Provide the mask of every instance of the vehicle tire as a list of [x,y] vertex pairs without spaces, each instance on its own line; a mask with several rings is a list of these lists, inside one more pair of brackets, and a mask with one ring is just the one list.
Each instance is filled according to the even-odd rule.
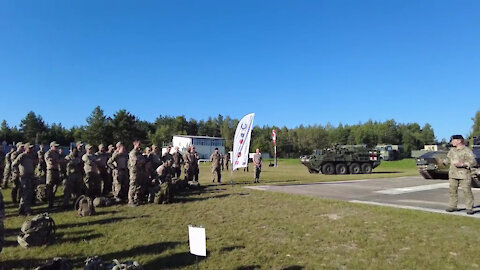
[[471,187],[476,188],[480,188],[480,179],[477,178],[479,177],[472,177],[471,186]]
[[372,172],[372,165],[369,163],[364,163],[361,165],[361,169],[362,173],[369,174]]
[[335,173],[335,168],[333,164],[331,163],[325,163],[322,167],[322,173],[328,175],[336,174]]
[[342,163],[338,163],[335,167],[336,174],[343,175],[347,174],[348,172],[346,164]]
[[308,169],[309,173],[314,174],[318,174],[319,172],[319,171],[312,169]]
[[362,171],[360,165],[357,163],[353,163],[349,166],[349,170],[351,174],[360,174]]

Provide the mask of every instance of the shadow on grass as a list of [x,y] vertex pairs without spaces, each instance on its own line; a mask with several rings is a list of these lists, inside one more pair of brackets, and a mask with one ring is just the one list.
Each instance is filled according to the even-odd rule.
[[[73,223],[69,223],[57,225],[57,229],[62,229],[66,228],[79,227],[97,225],[102,225],[117,222],[121,222],[119,221],[134,219],[138,217],[113,217],[111,218],[103,219],[84,222]],[[81,219],[80,217],[77,219]],[[149,216],[144,216],[147,217]]]
[[221,248],[220,251],[221,253],[226,252],[230,252],[237,249],[243,249],[246,247],[242,245],[236,245],[234,246],[230,246]]
[[223,198],[230,196],[232,194],[221,194],[217,195],[204,197],[199,197],[195,198],[189,197],[179,197],[175,198],[175,202],[182,203],[198,201],[202,201],[210,199],[214,199]]
[[[184,267],[196,264],[196,256],[191,254],[187,252],[181,252],[183,253],[178,253],[164,257],[158,258],[143,265],[145,270],[171,269],[175,269]],[[199,262],[205,258],[203,257],[198,257]]]
[[[86,242],[99,238],[103,236],[103,234],[95,233],[97,234],[93,234],[81,235],[80,236],[71,238],[57,237],[55,241],[55,244],[66,243]],[[68,236],[68,234],[63,235],[66,236]]]
[[236,270],[252,270],[261,269],[261,266],[259,265],[250,265],[246,266],[241,266],[234,269]]
[[11,260],[1,261],[0,269],[2,270],[13,269],[33,269],[39,265],[46,262],[48,260],[42,259],[20,259],[18,260]]
[[289,267],[282,268],[282,270],[302,270],[306,267],[297,265],[293,265],[291,266],[287,266]]
[[371,172],[371,174],[395,174],[404,173],[406,172],[400,171],[377,171],[375,172]]

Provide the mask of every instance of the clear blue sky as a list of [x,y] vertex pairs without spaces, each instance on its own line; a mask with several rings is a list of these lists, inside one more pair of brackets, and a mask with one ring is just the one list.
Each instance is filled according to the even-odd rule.
[[439,140],[454,133],[468,134],[473,123],[471,119],[480,107],[480,1],[180,1],[39,1],[3,0],[0,4],[0,119],[6,119],[9,125],[17,125],[30,109],[41,115],[47,123],[60,122],[65,126],[82,125],[95,106],[100,105],[109,116],[122,107],[144,120],[152,121],[159,115],[182,115],[199,120],[220,114],[239,118],[247,113],[256,112],[256,125],[273,125],[293,127],[303,124],[355,124],[370,120],[431,123]]

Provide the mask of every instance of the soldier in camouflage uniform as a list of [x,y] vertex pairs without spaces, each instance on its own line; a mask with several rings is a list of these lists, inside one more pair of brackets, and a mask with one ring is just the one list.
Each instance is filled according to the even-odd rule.
[[148,188],[148,201],[149,203],[153,203],[156,195],[160,189],[160,184],[158,180],[156,169],[162,164],[162,161],[158,155],[160,153],[159,149],[156,145],[152,145],[151,151],[149,151],[146,157],[147,161],[147,166],[146,164],[147,172],[148,176],[147,174],[148,179],[147,180],[149,185]]
[[38,164],[36,170],[36,176],[38,180],[39,184],[45,184],[46,182],[46,168],[45,157],[44,146],[42,143],[39,147],[39,151],[37,152]]
[[61,184],[60,173],[59,168],[60,170],[60,165],[61,161],[59,156],[58,149],[59,144],[54,141],[50,143],[50,148],[45,154],[45,160],[47,169],[46,178],[46,193],[48,197],[48,206],[49,208],[53,207],[55,198],[55,194],[58,186]]
[[107,162],[109,158],[109,156],[104,145],[100,144],[98,147],[98,152],[95,154],[97,158],[97,162],[99,170],[99,175],[103,183],[103,187],[102,194],[105,196],[109,194],[112,190],[112,182],[110,181],[110,177],[107,170]]
[[129,154],[128,166],[130,175],[130,183],[128,196],[129,204],[130,206],[134,207],[140,204],[143,199],[144,190],[145,184],[145,168],[146,160],[141,151],[140,146],[140,141],[133,141],[133,148]]
[[80,156],[79,157],[79,152],[77,148],[74,148],[70,154],[65,157],[67,172],[67,178],[65,184],[63,204],[65,208],[68,208],[71,197],[72,199],[72,194],[75,198],[74,203],[80,195],[84,194],[86,189],[85,185],[83,181],[83,174],[82,176],[83,168],[83,163]]
[[184,160],[182,156],[179,151],[179,147],[177,145],[174,149],[174,153],[172,155],[172,177],[177,178],[175,179],[180,179],[181,175],[181,168],[184,162]]
[[173,203],[174,193],[172,186],[172,169],[171,171],[172,160],[168,160],[168,161],[164,163],[159,167],[157,169],[158,179],[160,182],[160,191],[158,201],[159,204],[162,204]]
[[466,208],[467,214],[471,215],[474,214],[473,209],[474,198],[471,188],[471,170],[476,164],[475,156],[471,150],[464,145],[464,139],[462,135],[453,135],[451,138],[451,143],[454,147],[448,152],[446,160],[443,162],[446,164],[450,164],[449,173],[449,208],[446,209],[447,212],[457,211],[458,195],[458,188],[460,184],[464,193],[466,201]]
[[217,178],[217,182],[220,183],[221,181],[221,166],[222,162],[221,155],[218,150],[218,148],[215,148],[214,153],[210,156],[210,160],[212,164],[212,182],[215,182],[215,178]]
[[261,172],[262,162],[262,157],[259,149],[257,147],[256,152],[253,157],[254,169],[254,183],[259,183],[259,177]]
[[6,156],[4,152],[3,146],[4,145],[0,144],[0,177],[3,177],[5,168],[5,164],[6,162],[5,160]]
[[[11,181],[13,186],[11,191],[12,201],[13,203],[17,203],[21,196],[20,191],[20,173],[17,166],[16,168],[12,166],[11,178],[10,181]],[[16,144],[16,146],[17,150],[11,154],[11,158],[12,164],[15,159],[24,151],[24,147],[22,142],[20,142]]]
[[84,177],[84,181],[86,188],[86,195],[93,199],[101,195],[101,183],[99,175],[99,171],[97,162],[97,158],[94,153],[92,145],[87,144],[86,149],[86,153],[82,156],[82,160],[84,165],[84,171],[85,175]]
[[184,179],[186,182],[191,181],[192,176],[191,174],[189,157],[191,148],[189,145],[185,150],[184,155],[183,153],[184,167]]
[[0,190],[0,254],[2,250],[4,245],[4,239],[5,235],[4,228],[5,210],[3,197],[1,187]]
[[230,170],[229,169],[230,158],[230,154],[228,153],[227,152],[224,156],[223,160],[226,171]]
[[107,163],[112,170],[113,176],[113,194],[116,201],[117,202],[125,201],[127,198],[129,182],[128,179],[128,156],[126,152],[125,148],[123,144],[119,143],[116,148],[116,150],[111,157]]
[[27,143],[24,147],[26,151],[22,153],[12,162],[12,167],[18,168],[20,176],[20,180],[21,198],[19,206],[19,215],[32,215],[31,204],[34,192],[34,188],[35,168],[37,164],[38,160],[36,156],[33,151],[33,145]]
[[65,158],[66,156],[62,148],[60,147],[58,148],[59,158],[59,169],[60,183],[67,179],[67,169],[66,162]]
[[193,181],[199,182],[199,155],[197,151],[196,153],[195,146],[192,146],[191,150],[191,154],[193,154],[194,159],[191,160],[193,160],[192,163],[194,165],[192,170],[193,174]]
[[11,156],[16,150],[15,146],[12,146],[9,152],[6,154],[5,159],[5,167],[3,177],[3,186],[4,188],[8,188],[8,182],[10,181],[11,177],[11,172],[12,168],[11,167],[12,161]]
[[166,150],[162,157],[162,162],[165,163],[167,161],[172,159],[172,154],[170,153],[171,151],[171,147],[169,146],[167,146]]

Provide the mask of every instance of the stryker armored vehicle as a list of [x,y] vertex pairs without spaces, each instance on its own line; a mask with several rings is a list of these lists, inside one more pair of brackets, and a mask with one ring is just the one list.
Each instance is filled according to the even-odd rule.
[[[417,158],[416,162],[417,168],[421,176],[426,179],[448,179],[449,165],[444,163],[448,153],[448,149],[437,151],[432,151],[424,154]],[[477,161],[477,166],[471,169],[472,177],[472,187],[480,188],[480,138],[475,137],[473,141],[473,146],[472,150],[475,156]]]
[[352,174],[371,173],[373,169],[380,165],[380,154],[375,150],[369,149],[363,145],[335,145],[332,147],[314,151],[316,152],[312,155],[301,156],[300,159],[301,163],[307,167],[310,173],[319,173],[331,175],[334,174]]

